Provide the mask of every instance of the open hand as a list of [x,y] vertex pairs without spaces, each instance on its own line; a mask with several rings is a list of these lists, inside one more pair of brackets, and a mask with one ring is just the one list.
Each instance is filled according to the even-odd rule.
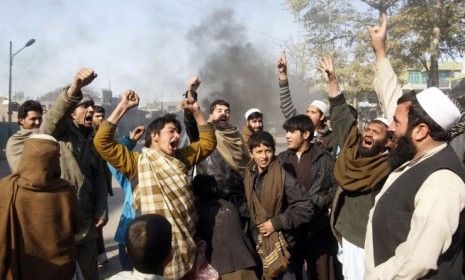
[[317,68],[322,74],[324,79],[328,82],[336,79],[335,71],[334,68],[332,58],[328,57],[323,57],[323,58],[320,63],[320,64]]

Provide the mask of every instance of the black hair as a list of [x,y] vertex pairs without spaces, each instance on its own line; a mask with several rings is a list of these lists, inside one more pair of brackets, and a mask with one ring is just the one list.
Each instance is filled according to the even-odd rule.
[[307,130],[310,134],[308,141],[312,141],[315,128],[315,127],[313,123],[309,117],[305,115],[300,114],[287,119],[283,125],[283,129],[287,132],[288,131],[293,132],[297,130],[301,132],[303,135]]
[[101,114],[105,115],[105,110],[102,106],[96,105],[94,107],[94,113],[103,113]]
[[218,184],[214,176],[205,174],[199,174],[194,177],[192,181],[192,185],[194,194],[200,201],[207,201],[209,200],[217,197],[216,193],[218,189]]
[[218,99],[214,101],[213,101],[210,106],[209,109],[210,114],[212,114],[214,112],[215,108],[217,105],[221,105],[226,106],[229,110],[230,108],[230,104],[224,100],[222,99]]
[[262,144],[270,148],[274,151],[275,151],[275,142],[273,137],[269,132],[263,131],[255,131],[257,132],[253,132],[249,139],[248,143],[250,152],[256,147],[260,146],[260,144]]
[[431,138],[436,141],[448,141],[451,139],[451,135],[449,131],[444,129],[431,118],[424,110],[419,103],[416,97],[416,93],[414,91],[410,91],[410,92],[402,96],[398,99],[397,104],[401,104],[406,102],[410,102],[410,105],[408,109],[408,127],[407,131],[410,132],[412,131],[414,127],[423,122],[428,127]]
[[43,110],[42,106],[39,102],[32,100],[28,100],[26,101],[18,107],[18,122],[19,124],[19,120],[22,119],[26,118],[29,111],[32,111],[40,113],[41,115],[43,114]]
[[172,229],[171,225],[165,217],[155,214],[147,214],[138,217],[133,220],[126,231],[126,242],[127,252],[132,264],[137,271],[148,274],[159,274],[163,272],[165,263],[170,254],[172,247]]
[[146,131],[145,140],[145,147],[149,148],[151,146],[152,142],[152,134],[159,134],[161,130],[165,127],[165,125],[169,123],[173,123],[175,126],[178,133],[181,133],[182,129],[180,122],[176,119],[176,115],[174,114],[169,113],[152,121],[148,126]]
[[247,121],[249,121],[253,119],[260,118],[264,119],[263,118],[263,114],[260,112],[255,112],[251,113],[247,118]]

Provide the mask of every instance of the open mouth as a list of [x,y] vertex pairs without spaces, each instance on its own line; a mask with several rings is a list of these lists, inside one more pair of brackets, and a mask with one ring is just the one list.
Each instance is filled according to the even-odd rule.
[[362,146],[366,148],[371,148],[371,146],[372,146],[374,142],[373,139],[366,137],[363,139]]
[[85,122],[88,123],[92,123],[92,119],[93,119],[92,115],[88,115],[90,116],[85,117]]
[[173,142],[172,140],[169,144],[171,149],[174,151],[176,150],[179,144],[179,140],[174,140]]

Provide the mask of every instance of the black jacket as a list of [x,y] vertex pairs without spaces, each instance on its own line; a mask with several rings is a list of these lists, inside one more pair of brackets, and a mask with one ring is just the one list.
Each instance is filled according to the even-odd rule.
[[[313,144],[310,149],[312,162],[311,171],[312,182],[310,186],[305,186],[307,194],[315,207],[309,219],[309,222],[302,226],[306,236],[310,237],[314,234],[330,226],[329,219],[329,209],[337,187],[337,183],[333,174],[333,169],[334,161],[331,155],[327,152]],[[292,165],[288,163],[288,159],[292,152],[293,151],[287,150],[278,155],[278,159],[283,165],[286,171],[295,176],[295,171]]]

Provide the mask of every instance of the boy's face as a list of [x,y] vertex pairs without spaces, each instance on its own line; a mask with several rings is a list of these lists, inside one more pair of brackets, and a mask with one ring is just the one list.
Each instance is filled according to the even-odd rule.
[[274,155],[274,150],[270,147],[260,144],[260,145],[252,149],[251,153],[250,153],[252,158],[255,162],[257,166],[259,173],[266,169],[266,168],[270,163]]

